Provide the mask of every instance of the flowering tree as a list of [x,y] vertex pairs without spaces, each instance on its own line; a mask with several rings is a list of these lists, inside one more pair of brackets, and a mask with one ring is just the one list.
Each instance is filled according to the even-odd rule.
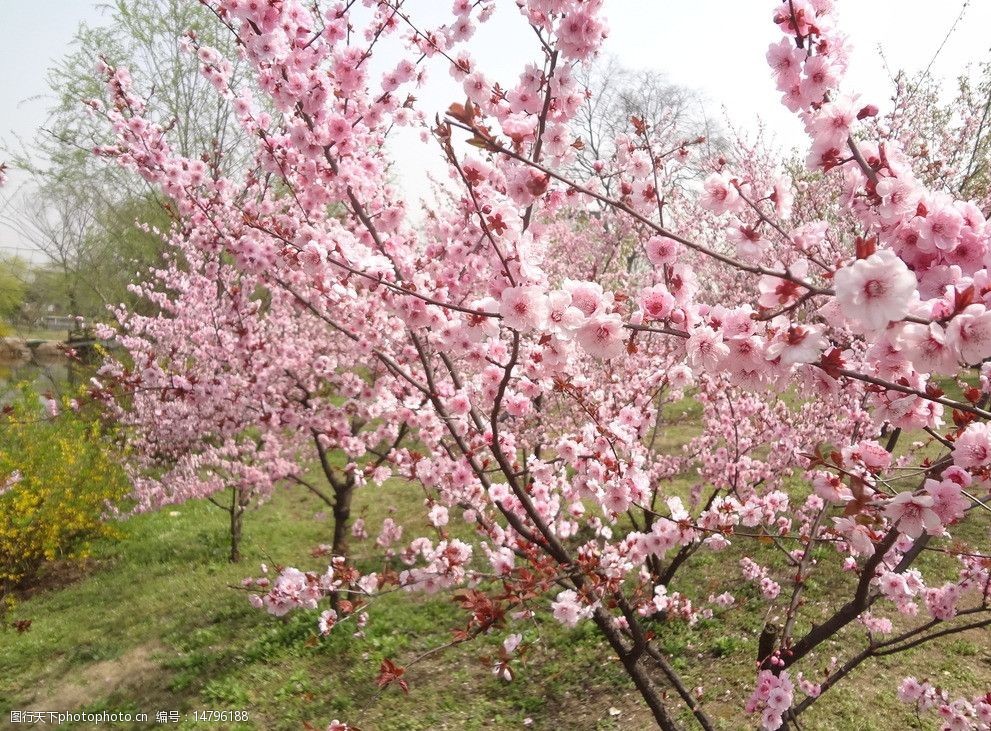
[[[117,311],[118,328],[102,334],[119,338],[133,366],[116,361],[107,362],[100,373],[112,380],[118,392],[111,405],[118,419],[130,428],[133,457],[129,465],[139,512],[204,496],[230,513],[231,561],[238,561],[244,511],[253,499],[265,500],[280,481],[293,481],[305,486],[332,509],[334,518],[332,551],[344,555],[353,490],[370,478],[381,484],[390,472],[383,464],[407,430],[393,421],[378,419],[381,410],[401,407],[374,365],[359,373],[356,360],[341,361],[353,355],[284,289],[266,290],[258,280],[196,247],[196,233],[177,230],[170,240],[175,249],[166,267],[153,272],[150,280],[133,288],[157,313],[143,316],[122,308]],[[321,486],[306,476],[299,465],[317,461],[327,484]],[[375,461],[359,469],[354,461],[372,450]],[[348,459],[338,466],[328,452],[338,448]],[[231,501],[223,506],[214,495],[230,488]]]
[[[104,67],[114,104],[92,106],[114,129],[118,143],[96,151],[136,170],[170,197],[192,246],[235,267],[322,322],[362,368],[378,368],[390,388],[359,394],[385,423],[405,424],[417,446],[392,450],[391,468],[425,493],[433,534],[408,541],[403,570],[364,575],[336,557],[323,577],[288,568],[254,601],[277,615],[347,590],[352,598],[321,616],[321,630],[374,613],[374,596],[388,585],[434,592],[453,588],[469,619],[454,642],[504,628],[547,608],[562,624],[595,623],[662,728],[675,729],[682,708],[704,729],[715,728],[705,694],[692,693],[656,641],[673,624],[721,618],[743,603],[764,607],[754,691],[740,702],[764,729],[786,728],[864,662],[991,624],[991,565],[986,549],[991,373],[953,398],[941,386],[991,356],[986,207],[933,186],[875,107],[857,101],[846,81],[847,49],[829,0],[786,0],[772,14],[778,33],[767,55],[786,106],[800,116],[809,134],[808,174],[794,185],[783,166],[739,142],[736,153],[710,159],[700,142],[674,139],[638,118],[586,178],[577,179],[572,121],[585,97],[574,70],[594,55],[605,34],[601,0],[528,0],[517,3],[537,57],[516,79],[497,83],[476,66],[467,43],[497,3],[455,0],[450,23],[426,28],[401,0],[314,4],[284,0],[218,0],[206,3],[229,29],[254,73],[253,87],[230,81],[230,64],[211,48],[196,47],[205,74],[232,101],[244,129],[258,141],[254,170],[242,180],[210,175],[169,146],[166,121],[149,120],[125,70]],[[398,126],[415,126],[447,162],[450,181],[444,200],[418,224],[388,177],[387,136]],[[901,695],[927,708],[937,705],[953,727],[988,725],[988,699],[953,701],[915,680]],[[433,64],[462,81],[465,97],[432,123],[412,94]],[[683,445],[665,445],[666,408],[694,384],[703,407],[702,431]],[[695,561],[719,551],[740,565],[740,578],[715,595],[687,580]],[[476,531],[472,543],[450,537],[452,511]],[[386,659],[378,682],[405,686],[402,667]],[[825,593],[809,579],[831,569],[844,580]],[[370,75],[372,53],[398,59],[384,75]],[[499,663],[508,676],[519,638],[509,635]],[[711,171],[696,187],[685,183],[687,166]],[[842,641],[843,659],[825,660],[825,643]],[[380,536],[382,546],[401,538],[391,520]],[[689,468],[698,472],[688,491],[676,478]],[[380,406],[402,392],[399,411]]]

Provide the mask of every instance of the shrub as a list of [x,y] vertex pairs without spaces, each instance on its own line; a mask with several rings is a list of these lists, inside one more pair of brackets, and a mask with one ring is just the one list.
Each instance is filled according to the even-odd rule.
[[36,581],[46,565],[54,561],[87,557],[92,539],[116,536],[115,526],[108,518],[116,505],[128,492],[127,482],[117,461],[109,434],[99,421],[78,408],[75,401],[60,405],[48,397],[41,397],[26,385],[13,390],[13,398],[0,412],[0,610],[13,604],[13,590],[25,587]]

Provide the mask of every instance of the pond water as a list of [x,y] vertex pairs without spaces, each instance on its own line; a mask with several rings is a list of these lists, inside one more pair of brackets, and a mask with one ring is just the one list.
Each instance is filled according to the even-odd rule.
[[89,370],[64,358],[51,358],[39,360],[6,361],[0,360],[0,400],[4,399],[2,395],[12,386],[22,383],[29,383],[40,393],[50,393],[55,396],[65,395],[73,391],[89,377],[85,371]]

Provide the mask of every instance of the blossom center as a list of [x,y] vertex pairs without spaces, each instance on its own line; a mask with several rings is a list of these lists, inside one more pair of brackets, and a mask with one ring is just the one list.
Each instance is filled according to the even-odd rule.
[[869,299],[873,299],[878,298],[884,295],[886,288],[884,283],[877,279],[873,279],[866,282],[864,286],[864,291]]

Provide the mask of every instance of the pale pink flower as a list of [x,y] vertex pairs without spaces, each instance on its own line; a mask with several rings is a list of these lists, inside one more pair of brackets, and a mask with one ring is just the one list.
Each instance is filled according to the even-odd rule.
[[677,261],[679,244],[673,239],[667,237],[657,236],[653,236],[646,242],[645,247],[647,257],[651,264],[657,267],[667,264],[673,264]]
[[723,341],[722,334],[705,325],[693,329],[687,343],[687,352],[692,363],[695,367],[707,370],[714,370],[726,355],[730,354],[729,348]]
[[673,309],[675,301],[673,297],[664,285],[658,284],[646,289],[641,292],[640,300],[641,306],[648,317],[654,320],[664,320],[670,315]]
[[545,324],[549,308],[547,298],[539,287],[535,286],[506,288],[502,293],[499,310],[505,324],[509,327],[522,332],[541,329]]
[[771,199],[775,206],[775,212],[778,217],[782,219],[787,219],[791,217],[794,198],[790,181],[782,177],[777,177],[774,182]]
[[924,531],[932,535],[937,534],[941,529],[942,525],[938,515],[932,508],[934,502],[931,496],[915,495],[907,490],[898,494],[891,499],[884,511],[885,516],[897,522],[898,530],[912,538],[918,538]]
[[816,326],[794,325],[778,333],[765,352],[765,356],[769,361],[780,357],[781,365],[790,365],[798,363],[816,363],[820,358],[821,354],[828,344],[820,328]]
[[553,617],[566,626],[573,627],[582,619],[586,618],[591,615],[591,608],[583,606],[579,601],[576,592],[572,590],[566,590],[559,593],[552,605]]
[[946,375],[954,375],[959,369],[955,354],[956,348],[948,344],[946,333],[940,325],[933,322],[927,326],[919,323],[905,323],[901,333],[900,345],[904,355],[919,372]]
[[837,69],[830,59],[821,55],[810,57],[804,64],[804,74],[801,82],[801,92],[807,104],[811,104],[820,101],[825,93],[836,86],[838,79]]
[[838,476],[824,472],[816,472],[812,483],[815,494],[828,502],[841,503],[849,502],[853,496],[851,491],[842,481]]
[[327,636],[336,623],[338,617],[336,611],[329,609],[322,612],[318,621],[318,627],[321,635]]
[[880,178],[876,186],[877,195],[881,197],[882,201],[877,210],[882,219],[886,223],[896,223],[916,210],[918,199],[918,189],[914,181],[892,177]]
[[773,309],[789,305],[795,302],[803,291],[797,284],[790,280],[764,274],[759,280],[758,287],[760,294],[758,301],[759,306],[768,309]]
[[978,468],[991,465],[991,430],[986,422],[976,422],[969,425],[954,443],[953,456],[955,465],[964,468]]
[[601,285],[595,282],[568,280],[564,280],[563,289],[571,295],[571,305],[581,311],[586,317],[590,317],[596,313],[604,303],[606,299]]
[[939,517],[942,523],[947,524],[963,517],[966,509],[970,506],[970,501],[964,497],[961,485],[951,480],[938,481],[930,479],[925,482],[924,490],[933,498],[933,509]]
[[791,86],[798,83],[802,60],[805,55],[801,49],[797,48],[790,38],[784,38],[780,41],[771,44],[766,54],[766,58],[768,63],[774,71],[777,79],[777,86],[780,91],[785,91]]
[[548,312],[547,325],[550,331],[562,339],[566,340],[571,338],[574,332],[585,320],[585,314],[572,304],[572,296],[568,291],[556,290],[550,293],[548,297]]
[[871,556],[874,552],[874,544],[869,529],[850,518],[833,518],[835,529],[848,543],[850,552],[855,555]]
[[834,278],[836,298],[844,315],[871,330],[881,329],[891,321],[902,319],[907,313],[917,285],[916,277],[892,251],[885,249],[838,270]]
[[853,462],[859,462],[874,472],[885,470],[891,465],[891,454],[875,440],[863,440],[853,445],[844,448],[842,452],[844,459]]
[[523,638],[522,634],[515,633],[509,635],[504,639],[503,646],[504,649],[507,654],[512,654],[520,644]]
[[920,225],[923,238],[935,248],[944,251],[950,251],[956,247],[963,224],[963,218],[956,209],[948,205],[929,212]]
[[448,524],[449,519],[448,510],[445,506],[436,503],[430,510],[428,514],[428,519],[430,523],[436,527],[441,527]]
[[922,684],[914,677],[905,677],[899,687],[898,694],[899,699],[905,702],[915,702],[922,698],[926,691],[928,683]]
[[601,314],[592,318],[577,332],[576,339],[583,349],[591,355],[604,360],[622,355],[625,351],[623,336],[623,321],[617,314]]
[[983,304],[973,304],[968,306],[951,320],[948,326],[946,336],[947,344],[959,354],[961,361],[967,364],[976,364],[991,356],[991,314]]
[[823,105],[812,121],[811,126],[812,135],[820,142],[831,146],[842,147],[850,133],[850,129],[856,118],[856,111],[851,100],[847,98],[841,98]]
[[700,205],[718,215],[738,211],[742,208],[743,202],[735,186],[726,176],[714,173],[707,177],[703,184],[704,191],[699,201]]

